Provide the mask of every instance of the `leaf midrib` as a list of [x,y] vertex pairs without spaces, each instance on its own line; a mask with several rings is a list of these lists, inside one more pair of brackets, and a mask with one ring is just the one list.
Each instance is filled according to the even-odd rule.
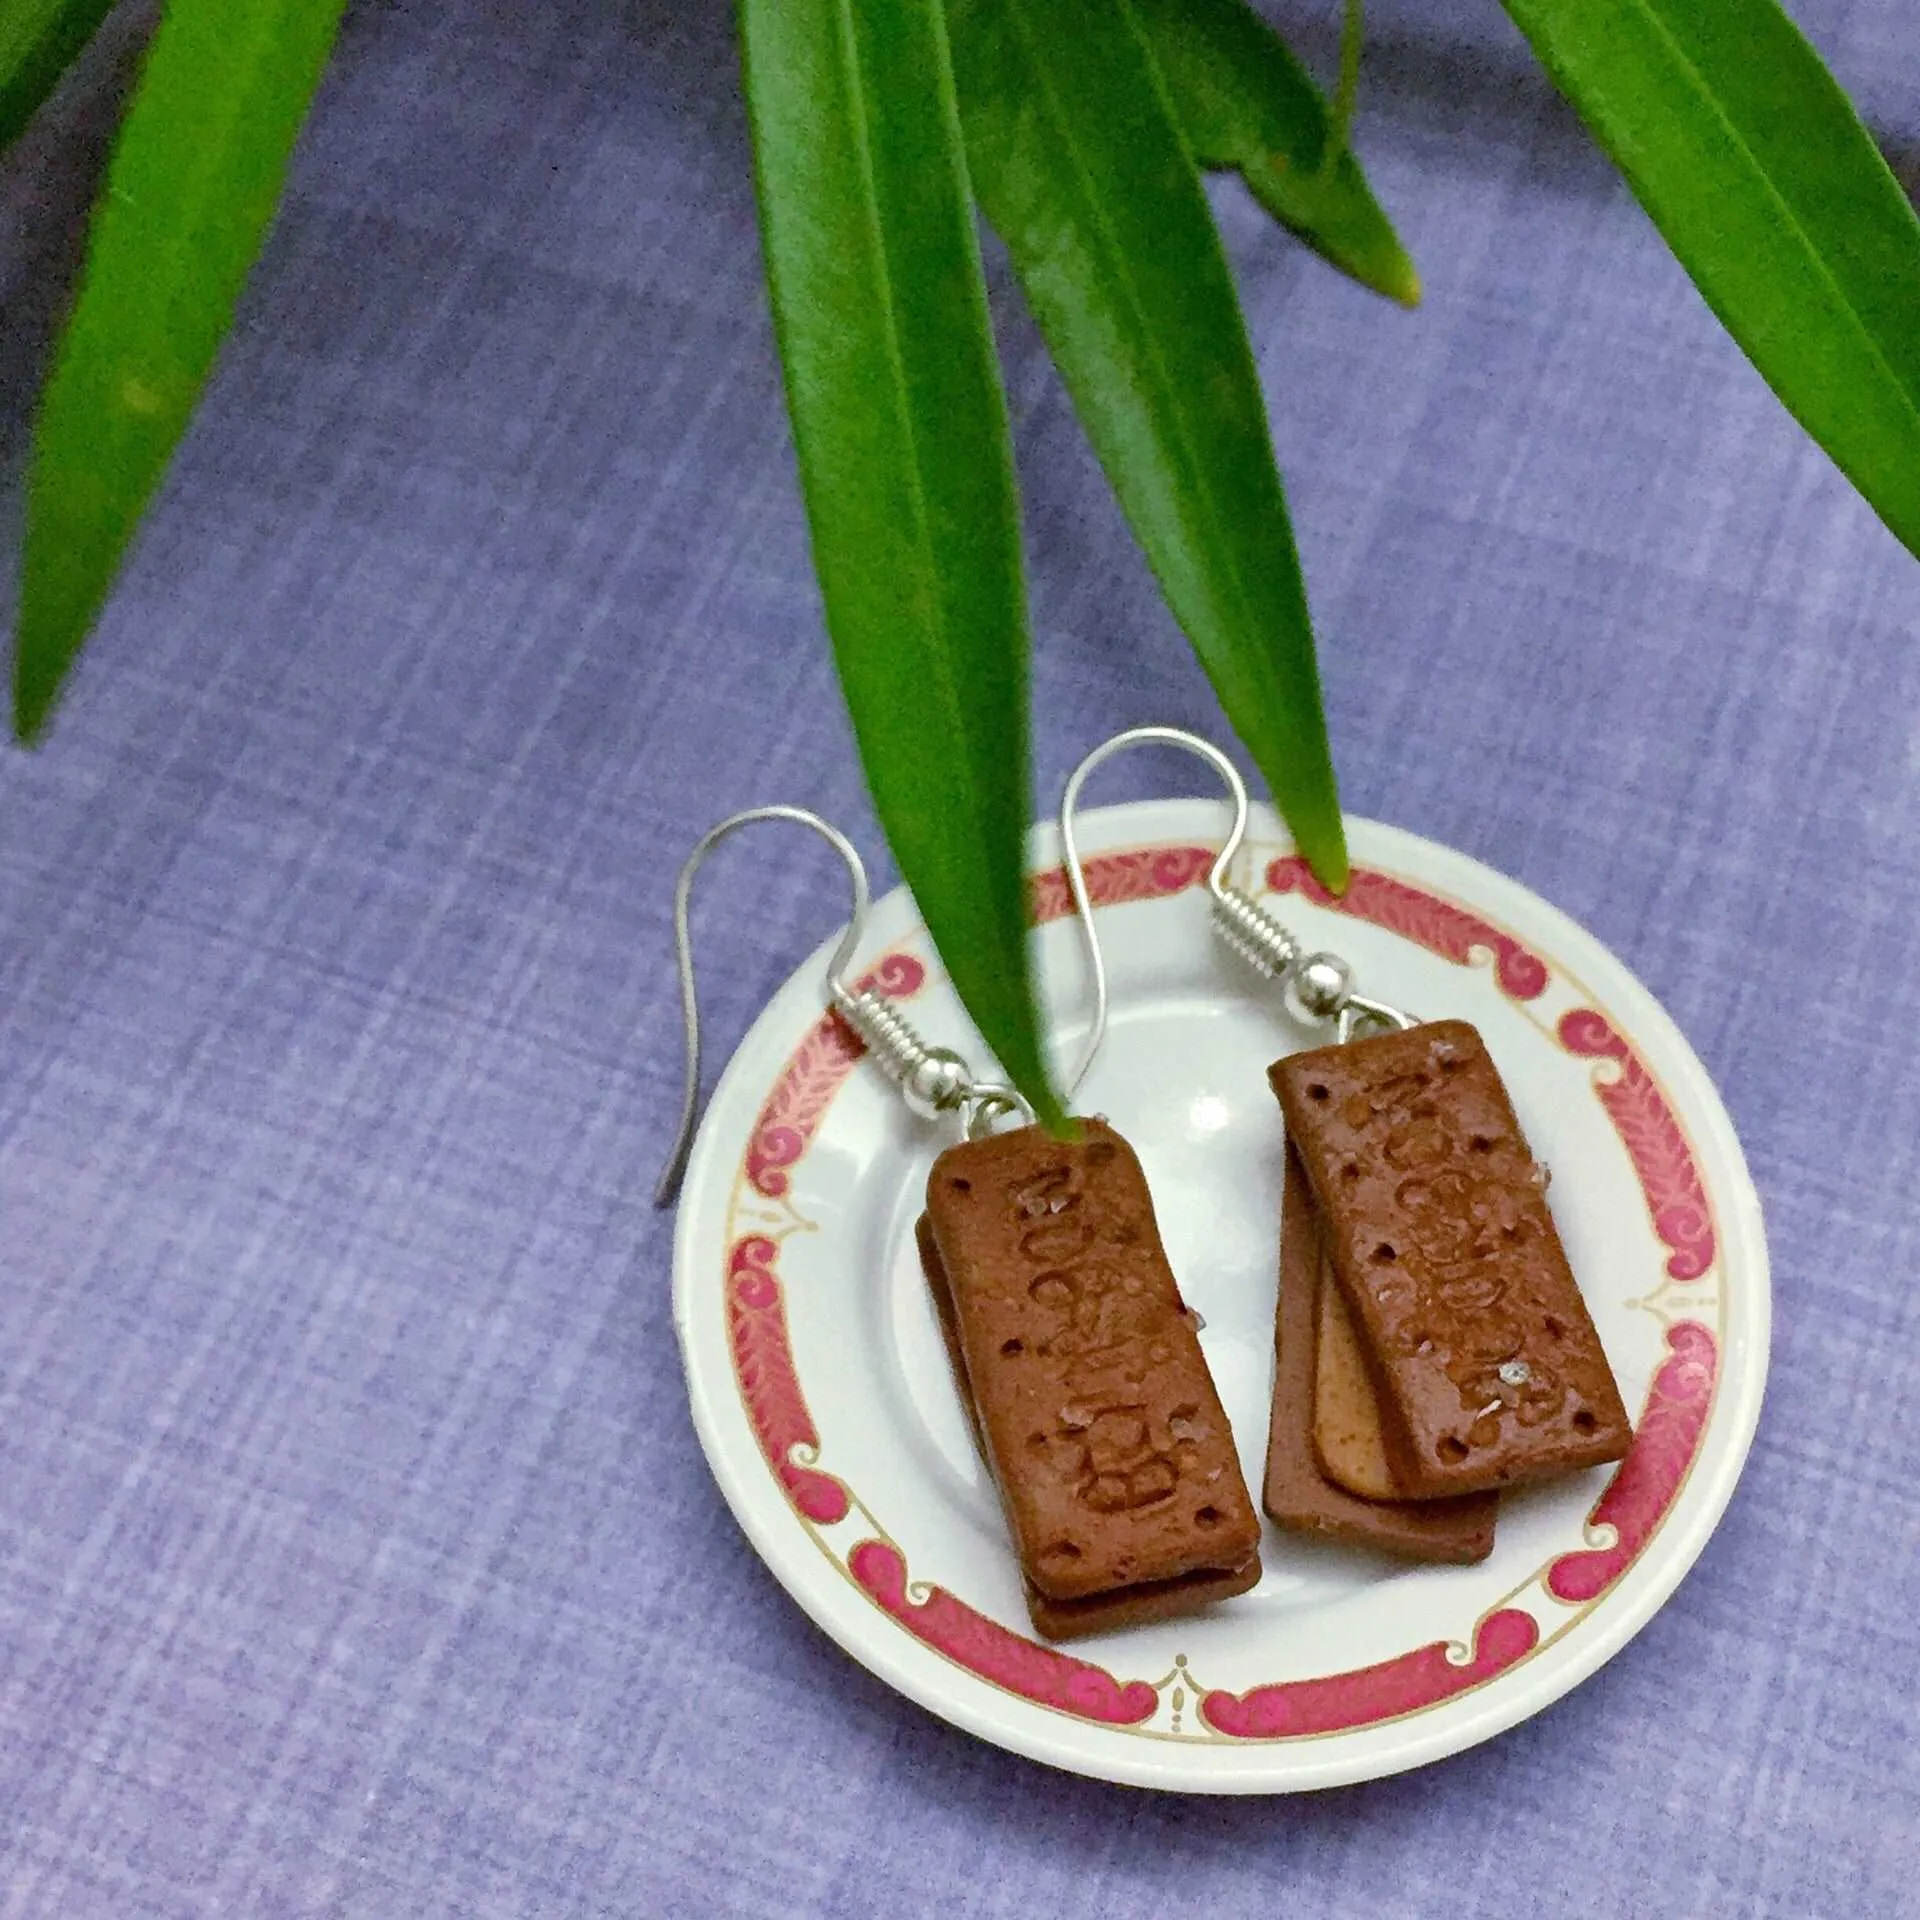
[[898,398],[898,416],[908,452],[907,468],[914,522],[914,540],[921,562],[920,588],[928,600],[928,619],[942,643],[931,651],[942,705],[964,750],[954,756],[973,818],[985,820],[987,813],[974,766],[973,748],[950,659],[949,631],[945,606],[935,584],[938,569],[932,539],[921,453],[899,334],[893,278],[880,217],[878,178],[873,162],[865,90],[866,83],[851,0],[839,0],[836,11],[852,84],[850,92],[856,151],[865,193],[865,212],[880,289],[884,339]]
[[1721,106],[1701,70],[1675,38],[1656,7],[1643,0],[1626,0],[1628,6],[1638,11],[1670,51],[1691,90],[1706,103],[1712,119],[1722,126],[1759,180],[1767,197],[1780,211],[1871,357],[1903,402],[1909,418],[1920,431],[1920,401],[1890,361],[1842,283],[1798,215],[1794,203],[1780,190],[1741,128]]

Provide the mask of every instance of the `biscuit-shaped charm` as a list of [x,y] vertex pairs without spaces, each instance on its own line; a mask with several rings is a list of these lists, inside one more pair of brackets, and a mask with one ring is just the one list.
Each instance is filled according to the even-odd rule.
[[[1281,1527],[1371,1546],[1408,1559],[1468,1564],[1485,1559],[1494,1544],[1498,1496],[1490,1491],[1437,1500],[1404,1501],[1358,1497],[1324,1472],[1316,1453],[1316,1404],[1320,1373],[1330,1358],[1320,1340],[1327,1299],[1339,1300],[1338,1288],[1328,1279],[1318,1212],[1296,1153],[1288,1149],[1283,1200],[1275,1375],[1263,1502],[1268,1515]],[[1370,1423],[1377,1449],[1379,1428],[1371,1383],[1362,1372],[1342,1375],[1335,1399],[1350,1409],[1350,1420],[1364,1432]]]
[[1269,1072],[1320,1214],[1330,1265],[1349,1307],[1377,1388],[1388,1463],[1399,1497],[1421,1499],[1488,1489],[1619,1459],[1632,1439],[1627,1414],[1545,1201],[1543,1177],[1522,1134],[1503,1083],[1475,1028],[1448,1020],[1288,1057]]
[[[1379,1398],[1360,1337],[1339,1285],[1315,1282],[1316,1303],[1312,1419],[1312,1445],[1320,1469],[1327,1479],[1366,1500],[1394,1500],[1398,1495],[1380,1415]],[[1302,1204],[1314,1217],[1313,1233],[1318,1236],[1317,1212],[1307,1187]]]
[[1228,1423],[1162,1247],[1144,1175],[1129,1145],[1101,1121],[1084,1121],[1079,1141],[1065,1144],[1032,1127],[950,1148],[933,1163],[921,1249],[936,1299],[946,1290],[967,1397],[1007,1514],[1038,1629],[1056,1638],[1166,1616],[1245,1589],[1258,1580],[1259,1523],[1242,1479]]
[[[1257,1556],[1239,1571],[1216,1573],[1201,1572],[1166,1581],[1146,1583],[1072,1601],[1050,1601],[1028,1580],[1023,1580],[1025,1600],[1037,1631],[1056,1642],[1159,1621],[1190,1613],[1200,1606],[1248,1591],[1259,1580],[1261,1569]],[[968,1384],[956,1310],[927,1214],[920,1215],[915,1231],[922,1265],[933,1298],[953,1377],[982,1459],[988,1458],[980,1417]]]

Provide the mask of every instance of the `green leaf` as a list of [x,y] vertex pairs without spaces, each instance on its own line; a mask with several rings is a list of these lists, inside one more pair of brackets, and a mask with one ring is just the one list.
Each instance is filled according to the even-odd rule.
[[1027,953],[1023,839],[1031,800],[1026,717],[1026,634],[1017,509],[1006,415],[993,350],[943,24],[937,0],[742,0],[744,59],[769,286],[827,623],[877,814],[958,993],[1002,1065],[1049,1126],[1064,1124],[1042,1065]]
[[[1339,118],[1286,44],[1241,0],[1131,0],[1190,148],[1205,167],[1237,169],[1266,210],[1335,266],[1359,282],[1409,307],[1421,299],[1418,276],[1350,151]],[[1357,10],[1350,5],[1343,33],[1342,74],[1350,76],[1357,57]]]
[[1333,107],[1334,138],[1322,162],[1322,170],[1330,172],[1340,157],[1350,150],[1351,133],[1357,105],[1359,73],[1364,42],[1364,0],[1344,0],[1336,92]]
[[42,731],[69,667],[109,591],[123,554],[202,389],[277,200],[291,148],[330,48],[342,0],[171,0],[155,33],[94,222],[82,287],[42,401],[29,476],[14,685],[16,731],[29,742]]
[[4,0],[0,5],[0,151],[17,137],[110,12],[115,0]]
[[1556,82],[1609,153],[1701,292],[1775,392],[1910,550],[1920,555],[1920,223],[1847,98],[1787,16],[1770,0],[1504,0]]
[[1347,857],[1321,702],[1307,602],[1253,362],[1226,261],[1200,183],[1143,40],[1121,0],[1054,0],[1041,24],[1021,0],[954,0],[950,16],[970,169],[981,207],[1006,243],[1032,309],[1118,496],[1174,610],[1313,869],[1331,887],[1345,886]]

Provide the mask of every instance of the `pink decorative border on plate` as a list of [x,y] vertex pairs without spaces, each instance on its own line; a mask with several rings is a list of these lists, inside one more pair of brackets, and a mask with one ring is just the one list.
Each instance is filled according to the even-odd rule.
[[1345,895],[1333,896],[1312,874],[1305,861],[1295,854],[1274,859],[1267,871],[1267,886],[1276,893],[1296,891],[1319,905],[1330,907],[1409,939],[1458,964],[1469,964],[1475,948],[1493,953],[1497,981],[1509,996],[1520,1001],[1535,999],[1545,990],[1549,975],[1544,962],[1510,935],[1457,905],[1384,873],[1355,869]]
[[1715,1255],[1715,1237],[1706,1195],[1689,1145],[1662,1092],[1629,1044],[1599,1012],[1581,1007],[1564,1015],[1557,1026],[1561,1042],[1571,1053],[1615,1061],[1620,1070],[1616,1080],[1596,1086],[1597,1095],[1624,1144],[1648,1201],[1654,1228],[1671,1253],[1666,1272],[1682,1283],[1697,1280],[1711,1268]]
[[1136,1725],[1152,1716],[1159,1700],[1154,1687],[1142,1681],[1122,1683],[1106,1670],[1039,1643],[999,1624],[936,1585],[921,1602],[908,1599],[906,1562],[896,1547],[872,1539],[855,1546],[848,1563],[856,1581],[912,1635],[958,1664],[1024,1698],[1084,1718],[1118,1726]]
[[1711,1332],[1697,1321],[1684,1320],[1667,1329],[1668,1356],[1656,1374],[1629,1449],[1589,1516],[1589,1526],[1608,1523],[1616,1528],[1616,1543],[1609,1548],[1581,1550],[1561,1556],[1551,1566],[1545,1583],[1554,1597],[1575,1605],[1593,1600],[1632,1563],[1654,1532],[1685,1479],[1702,1438],[1717,1379],[1718,1347]]
[[[1089,898],[1099,907],[1170,897],[1201,883],[1217,855],[1203,847],[1167,846],[1133,849],[1090,857],[1083,863]],[[1030,877],[1029,910],[1031,923],[1037,927],[1068,916],[1074,909],[1063,866]]]
[[775,1270],[779,1247],[772,1239],[758,1235],[741,1238],[730,1251],[728,1267],[728,1327],[737,1380],[761,1450],[792,1503],[805,1517],[825,1525],[843,1520],[851,1507],[845,1487],[836,1478],[796,1464],[791,1456],[797,1447],[817,1451],[818,1437],[794,1366],[781,1288]]
[[1450,1661],[1446,1642],[1435,1642],[1375,1665],[1323,1677],[1258,1686],[1240,1694],[1215,1690],[1203,1696],[1199,1708],[1206,1723],[1223,1733],[1246,1739],[1281,1739],[1346,1730],[1402,1716],[1439,1703],[1490,1679],[1524,1659],[1540,1641],[1539,1627],[1530,1613],[1512,1608],[1497,1610],[1480,1624],[1471,1657],[1460,1665]]
[[[1203,1696],[1200,1714],[1211,1729],[1239,1739],[1282,1740],[1369,1726],[1438,1704],[1517,1665],[1539,1646],[1539,1624],[1524,1610],[1502,1606],[1480,1623],[1469,1659],[1456,1665],[1441,1641],[1347,1672]],[[937,1585],[911,1597],[905,1559],[894,1545],[870,1538],[854,1548],[847,1565],[855,1582],[914,1637],[985,1681],[1035,1704],[1116,1728],[1138,1725],[1153,1716],[1157,1693],[1008,1629]],[[1548,1591],[1565,1603],[1589,1603],[1622,1574],[1651,1538],[1680,1491],[1704,1433],[1717,1378],[1717,1346],[1709,1328],[1684,1319],[1668,1329],[1669,1356],[1656,1375],[1631,1448],[1591,1511],[1588,1524],[1614,1527],[1614,1545],[1562,1554],[1547,1571]],[[728,1249],[728,1329],[742,1401],[764,1457],[798,1513],[820,1524],[836,1524],[852,1510],[841,1481],[793,1458],[796,1450],[817,1451],[818,1438],[793,1361],[772,1239],[749,1234]],[[1698,1279],[1712,1263],[1715,1245],[1709,1205],[1689,1144],[1643,1061],[1599,1013],[1581,1008],[1563,1017],[1557,1033],[1569,1052],[1616,1061],[1620,1075],[1595,1089],[1629,1154],[1676,1279]],[[1535,999],[1548,983],[1545,962],[1493,925],[1396,877],[1360,870],[1336,903],[1291,855],[1269,867],[1269,885],[1336,905],[1464,965],[1478,948],[1494,952],[1499,985],[1515,999]],[[743,1170],[754,1191],[776,1199],[864,1048],[835,1015],[818,1021],[788,1062],[756,1121]],[[1173,846],[1102,855],[1087,862],[1088,893],[1096,907],[1169,896],[1200,882],[1214,857],[1205,849]],[[861,981],[899,999],[919,991],[927,975],[920,961],[896,951]],[[1036,923],[1062,917],[1072,908],[1062,873],[1058,868],[1034,878],[1029,896]]]
[[[750,1184],[764,1197],[779,1198],[788,1193],[788,1169],[802,1156],[836,1092],[865,1052],[864,1044],[834,1010],[828,1012],[815,1024],[788,1063],[757,1118],[747,1154],[746,1171]],[[922,987],[927,973],[922,963],[910,954],[890,952],[854,984],[857,990],[877,991],[895,999],[908,998]]]

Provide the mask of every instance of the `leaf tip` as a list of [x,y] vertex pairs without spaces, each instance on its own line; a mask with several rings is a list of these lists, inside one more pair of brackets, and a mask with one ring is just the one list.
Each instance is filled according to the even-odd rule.
[[49,620],[46,595],[35,590],[36,557],[35,529],[30,521],[23,572],[26,576],[15,629],[12,680],[12,727],[16,743],[28,748],[39,744],[57,706],[78,646],[78,639],[69,639],[56,619]]
[[1315,878],[1336,898],[1344,895],[1351,882],[1352,874],[1343,821],[1336,815],[1328,831],[1312,836],[1311,842],[1304,836],[1299,839],[1299,848]]
[[1044,1077],[1031,1087],[1022,1089],[1034,1114],[1034,1122],[1055,1139],[1064,1142],[1072,1142],[1079,1137],[1079,1123],[1060,1102],[1049,1079]]
[[43,738],[57,700],[58,680],[35,671],[23,650],[16,658],[13,680],[12,729],[16,744],[25,748],[37,747]]

